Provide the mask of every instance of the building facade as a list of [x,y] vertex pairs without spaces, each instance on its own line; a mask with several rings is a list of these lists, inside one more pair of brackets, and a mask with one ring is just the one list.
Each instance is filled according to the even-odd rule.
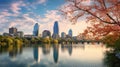
[[42,33],[42,37],[44,38],[49,37],[50,39],[51,35],[51,34],[49,30],[44,30]]
[[37,22],[34,26],[33,33],[34,36],[38,36],[39,34],[39,24]]
[[72,29],[69,29],[68,34],[71,38],[73,35]]
[[54,39],[58,39],[59,37],[59,30],[58,21],[55,21],[53,29],[53,33],[52,38]]
[[64,32],[61,33],[61,38],[66,38],[66,33]]
[[18,31],[17,34],[18,37],[24,37],[24,33],[22,31]]
[[13,34],[13,35],[17,34],[17,28],[12,27],[10,28],[9,29],[9,34]]

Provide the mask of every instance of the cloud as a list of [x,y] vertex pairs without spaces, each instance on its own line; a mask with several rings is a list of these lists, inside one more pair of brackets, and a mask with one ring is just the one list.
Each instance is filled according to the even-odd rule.
[[[29,4],[30,0],[26,1],[28,0],[0,0],[0,9],[1,7],[0,12],[0,20],[1,18],[0,23],[0,32],[4,33],[2,32],[8,32],[8,28],[13,26],[19,28],[17,29],[22,30],[26,33],[33,33],[31,32],[33,27],[33,25],[37,22],[39,22],[38,18],[39,19],[40,18],[37,14],[35,17],[31,17],[36,13],[29,13],[32,11],[25,13],[20,12],[22,11],[23,7],[26,8],[34,9],[29,7],[29,6],[33,6],[36,7],[34,5],[38,4],[42,4],[46,2],[48,0],[31,0],[31,3],[30,2]],[[34,3],[34,4],[30,4],[32,3]]]
[[42,4],[46,2],[46,0],[38,0],[38,3]]
[[17,2],[11,4],[11,9],[13,12],[18,14],[21,9],[22,6],[26,6],[26,4],[25,4],[21,1]]

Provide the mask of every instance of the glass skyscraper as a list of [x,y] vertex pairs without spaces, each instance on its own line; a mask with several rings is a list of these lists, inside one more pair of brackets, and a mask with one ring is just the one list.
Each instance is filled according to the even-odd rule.
[[53,31],[54,29],[54,34],[59,34],[59,32],[58,21],[55,21]]
[[72,32],[72,29],[69,29],[68,34],[71,38],[73,34]]
[[38,36],[39,34],[39,24],[37,22],[34,26],[33,33],[34,36]]
[[58,39],[59,37],[59,30],[58,21],[55,21],[53,29],[53,35],[51,36],[55,39]]
[[61,38],[65,38],[66,37],[66,33],[64,32],[61,33]]

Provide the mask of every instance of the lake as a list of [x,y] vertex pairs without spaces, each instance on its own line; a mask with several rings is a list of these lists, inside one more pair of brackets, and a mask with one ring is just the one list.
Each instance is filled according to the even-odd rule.
[[10,49],[7,51],[2,52],[1,50],[0,54],[0,67],[105,67],[103,60],[105,55],[106,50],[107,50],[105,46],[101,43],[100,44],[96,43],[88,43],[90,44],[84,43],[85,44],[79,43],[81,44],[69,44],[65,45],[59,44],[52,44],[54,45],[45,44],[42,46],[22,47],[24,48],[14,48]]

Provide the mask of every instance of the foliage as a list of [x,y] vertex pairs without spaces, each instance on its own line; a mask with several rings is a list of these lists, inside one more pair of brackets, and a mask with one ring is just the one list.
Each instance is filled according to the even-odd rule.
[[108,44],[107,45],[107,46],[113,48],[105,53],[104,63],[109,67],[119,67],[120,65],[120,36],[117,40],[116,39],[114,43],[111,44],[113,45],[109,45],[112,43]]
[[89,36],[89,35],[93,36],[93,39],[101,39],[107,36],[110,36],[114,38],[115,36],[117,40],[117,36],[118,38],[120,35],[119,32],[120,34],[120,26],[116,25],[111,25],[102,23],[98,23],[94,24],[94,22],[91,27],[89,27],[85,30],[83,34],[85,35],[83,36]]
[[106,67],[119,67],[120,65],[120,60],[117,56],[116,58],[116,54],[115,51],[108,51],[105,53],[104,64],[108,66]]
[[[120,40],[119,36],[111,35],[109,35],[105,37],[101,40],[106,44],[107,44],[107,47],[113,47],[118,45],[115,43],[120,43],[120,41],[118,40]],[[119,48],[120,48],[120,47],[119,46]]]
[[[92,38],[90,39],[98,40],[104,38],[104,36],[108,36],[106,37],[109,38],[109,34],[111,37],[109,41],[111,41],[111,38],[113,42],[118,39],[118,36],[120,36],[119,32],[120,34],[120,0],[67,0],[67,4],[66,4],[63,6],[62,6],[60,10],[63,15],[74,23],[75,23],[82,17],[86,18],[87,21],[85,22],[90,22],[91,24],[91,26],[86,29],[83,34],[84,34],[85,37],[89,37],[88,36]],[[111,33],[112,35],[110,35]]]
[[1,36],[0,41],[0,46],[5,47],[9,47],[11,45],[18,45],[16,46],[21,45],[22,45],[23,41],[22,43],[22,39],[18,38],[11,37],[7,36]]
[[67,16],[67,18],[68,18],[75,23],[79,18],[84,16],[87,20],[87,21],[96,22],[101,22],[111,24],[116,24],[120,26],[120,0],[67,0],[67,4],[66,4],[63,6],[62,7],[60,10],[61,11],[63,15]]
[[44,38],[43,41],[43,43],[50,43],[50,39],[48,38]]
[[59,40],[55,39],[54,38],[53,43],[58,43],[58,41]]

